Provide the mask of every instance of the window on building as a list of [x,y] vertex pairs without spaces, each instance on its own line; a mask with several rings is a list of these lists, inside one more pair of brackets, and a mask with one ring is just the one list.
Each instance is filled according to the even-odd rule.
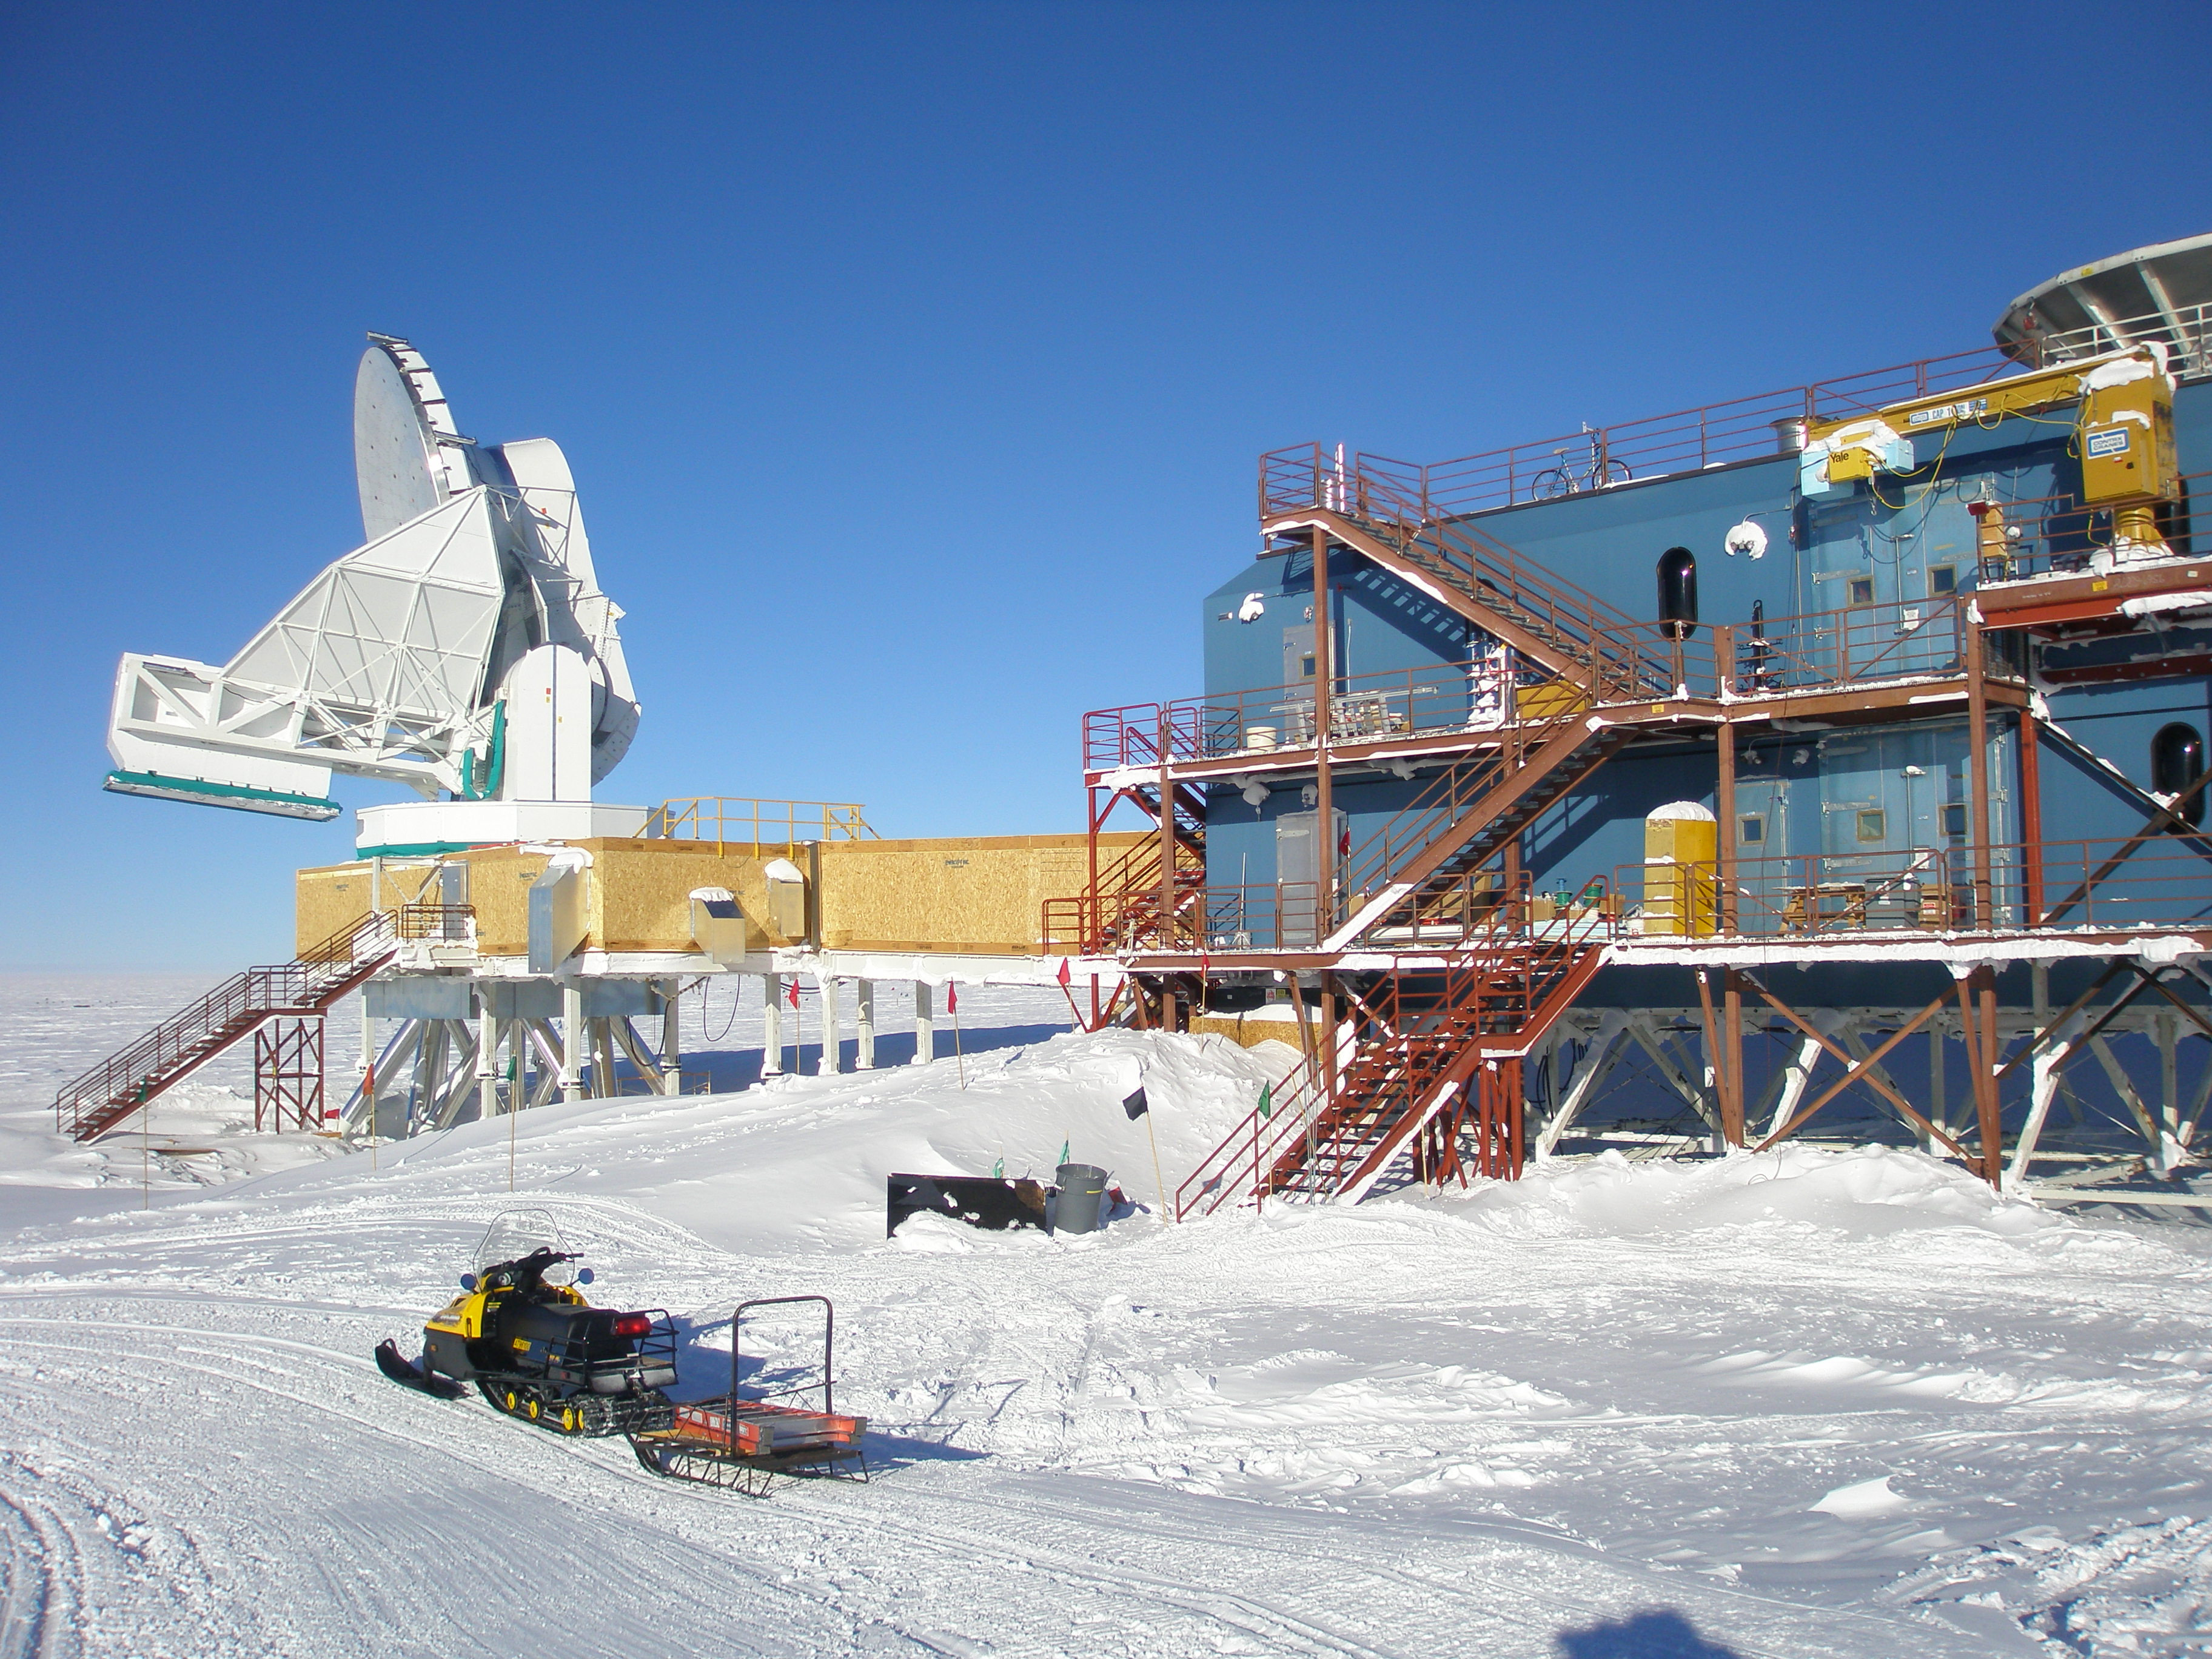
[[1657,561],[1658,615],[1669,638],[1687,639],[1696,629],[1698,605],[1695,557],[1687,547],[1675,546],[1666,550]]
[[1944,835],[1950,837],[1964,838],[1967,832],[1967,806],[1962,803],[1945,805],[1942,809],[1942,819]]
[[1312,653],[1306,653],[1300,659],[1300,674],[1303,678],[1310,678],[1315,676],[1316,657]]
[[1957,591],[1955,567],[1949,565],[1929,566],[1927,574],[1929,594],[1932,597],[1940,597],[1954,594]]
[[1848,586],[1849,603],[1854,605],[1872,604],[1875,598],[1873,581],[1871,578],[1862,577],[1851,579]]
[[1741,815],[1739,836],[1741,843],[1747,845],[1760,845],[1764,843],[1765,825],[1763,814],[1753,813]]
[[1887,840],[1886,811],[1879,808],[1860,810],[1856,814],[1856,840],[1862,843],[1877,843]]
[[[2176,721],[2161,727],[2153,738],[2151,749],[2153,788],[2162,796],[2179,794],[2203,776],[2206,769],[2204,741],[2197,728],[2187,723]],[[2179,816],[2191,828],[2202,827],[2205,815],[2205,789],[2200,789],[2177,809]]]

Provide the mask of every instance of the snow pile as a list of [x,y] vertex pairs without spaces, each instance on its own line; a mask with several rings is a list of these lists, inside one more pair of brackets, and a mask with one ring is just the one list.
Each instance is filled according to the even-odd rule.
[[[232,1133],[246,1103],[221,1084],[156,1115],[155,1145],[206,1132],[220,1151],[158,1160],[146,1209],[134,1139],[77,1150],[58,1139],[24,1054],[0,1115],[7,1224],[0,1255],[0,1653],[415,1652],[483,1642],[646,1652],[1555,1653],[2177,1655],[2204,1649],[2212,1462],[2212,1229],[2057,1217],[1996,1199],[1956,1167],[1914,1154],[1801,1147],[1695,1163],[1559,1160],[1520,1181],[1343,1206],[1270,1205],[1178,1226],[1142,1213],[1085,1237],[980,1233],[924,1216],[884,1237],[884,1178],[892,1171],[1050,1174],[1064,1147],[1152,1203],[1153,1136],[1171,1189],[1295,1060],[1289,1048],[1120,1031],[1050,1036],[923,1067],[784,1079],[732,1094],[577,1102],[364,1153]],[[514,1205],[549,1210],[611,1305],[668,1307],[682,1323],[686,1393],[723,1376],[738,1299],[817,1291],[836,1298],[840,1404],[871,1418],[871,1485],[802,1486],[757,1504],[651,1480],[618,1443],[567,1442],[385,1383],[367,1355],[445,1300],[492,1214]],[[558,1573],[453,1571],[491,1539]],[[801,1345],[748,1320],[744,1350],[789,1359]],[[1132,1122],[1121,1102],[1141,1081],[1152,1112]],[[198,1185],[194,1157],[236,1178]]]
[[[1245,1051],[1226,1039],[1109,1030],[915,1067],[823,1077],[781,1076],[738,1095],[629,1097],[553,1105],[384,1149],[374,1179],[361,1156],[349,1160],[347,1183],[372,1187],[406,1171],[427,1191],[460,1192],[504,1182],[512,1157],[516,1190],[635,1203],[718,1248],[745,1252],[799,1244],[852,1249],[883,1240],[886,1179],[892,1172],[1037,1177],[1049,1183],[1062,1157],[1103,1167],[1133,1200],[1158,1208],[1153,1140],[1169,1190],[1253,1108],[1261,1089],[1297,1063],[1295,1050],[1271,1042]],[[323,1175],[256,1182],[247,1190],[264,1197],[324,1187]],[[1150,1119],[1130,1120],[1121,1103],[1140,1085],[1146,1091]]]
[[2140,1659],[2177,1659],[2212,1650],[2212,1522],[2182,1515],[2166,1520],[2098,1532],[2072,1542],[2051,1528],[2030,1528],[1980,1549],[1948,1552],[1899,1583],[1898,1598],[1911,1605],[1941,1609],[1987,1609],[2042,1639],[2046,1653],[2140,1656]]
[[1843,1152],[1801,1143],[1787,1143],[1771,1152],[1740,1154],[1713,1161],[1657,1160],[1632,1164],[1615,1149],[1589,1160],[1538,1165],[1522,1182],[1486,1187],[1473,1202],[1478,1218],[1497,1230],[1533,1238],[1572,1231],[1632,1235],[1690,1232],[1739,1226],[1762,1231],[1811,1230],[1859,1237],[1951,1226],[1976,1227],[2006,1237],[2065,1227],[2063,1220],[2027,1202],[2002,1200],[1957,1164],[1875,1145]]

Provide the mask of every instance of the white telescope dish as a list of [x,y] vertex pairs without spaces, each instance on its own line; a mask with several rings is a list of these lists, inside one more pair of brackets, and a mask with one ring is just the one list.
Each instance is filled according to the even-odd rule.
[[616,627],[621,611],[599,587],[571,474],[558,445],[542,438],[486,447],[459,433],[429,365],[406,341],[372,333],[355,387],[356,465],[366,542],[326,568],[225,665],[126,653],[118,669],[109,727],[110,791],[321,820],[341,810],[327,796],[332,772],[407,784],[427,800],[461,808],[431,839],[467,843],[530,834],[604,833],[592,811],[535,815],[530,826],[491,803],[582,804],[626,751],[640,716]]

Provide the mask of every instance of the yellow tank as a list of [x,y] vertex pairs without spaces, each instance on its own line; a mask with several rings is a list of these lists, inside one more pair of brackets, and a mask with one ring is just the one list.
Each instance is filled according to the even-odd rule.
[[1717,824],[1711,811],[1700,804],[1683,800],[1656,808],[1645,817],[1644,935],[1706,936],[1716,932]]

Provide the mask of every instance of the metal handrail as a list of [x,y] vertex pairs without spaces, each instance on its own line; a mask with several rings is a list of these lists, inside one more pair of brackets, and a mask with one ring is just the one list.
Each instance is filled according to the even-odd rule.
[[[1048,953],[1091,955],[1108,950],[1117,937],[1134,935],[1127,918],[1132,912],[1144,912],[1157,920],[1160,883],[1159,840],[1157,832],[1128,847],[1115,862],[1100,872],[1094,890],[1081,895],[1043,900],[1041,916],[1040,948]],[[1177,837],[1176,884],[1179,896],[1204,886],[1205,872],[1202,848]],[[1116,920],[1109,929],[1102,920],[1111,905]]]
[[396,938],[409,941],[472,941],[476,935],[476,913],[473,906],[410,902],[400,906],[395,914]]
[[[1943,848],[1802,854],[1735,861],[1735,933],[1723,936],[1716,861],[1617,866],[1613,877],[1622,915],[1613,926],[1619,938],[1663,939],[1890,932],[1935,934],[2014,933],[2062,926],[2068,931],[2150,930],[2212,926],[2212,834],[2173,830],[2147,836],[1996,843],[1990,848],[1991,879],[1985,892],[1974,875],[1972,839],[1950,836]],[[1649,895],[1662,894],[1674,932],[1648,932]]]
[[203,997],[64,1085],[56,1095],[57,1121],[64,1131],[76,1133],[91,1112],[113,1105],[134,1090],[145,1090],[162,1072],[191,1060],[278,1012],[312,1007],[326,991],[354,975],[361,963],[386,955],[398,935],[395,912],[378,910],[349,923],[290,963],[249,968],[231,976]]
[[[1981,585],[2018,580],[2048,573],[2087,573],[2093,556],[2112,546],[2115,508],[2108,505],[2084,505],[2071,493],[1994,503],[2002,520],[2002,551],[1980,551],[1974,559],[1960,561],[1974,568]],[[2181,544],[2172,551],[2185,558],[2194,544],[2193,508],[2212,489],[2212,470],[2179,476],[2179,500],[2190,502],[2189,507],[2176,507],[2171,538]]]
[[[1968,591],[1929,599],[1869,603],[1748,623],[1702,624],[1686,640],[1668,623],[1629,623],[1620,630],[1651,668],[1651,684],[1601,685],[1593,704],[1581,675],[1553,678],[1513,659],[1508,690],[1555,685],[1577,712],[1686,698],[1727,701],[1963,673]],[[1272,711],[1299,692],[1310,702],[1310,682],[1088,711],[1081,721],[1087,770],[1158,767],[1164,726],[1171,763],[1295,752],[1311,746],[1310,714],[1287,727],[1295,741],[1285,743],[1285,722]],[[1510,732],[1518,715],[1461,709],[1488,659],[1480,657],[1421,667],[1339,678],[1332,695],[1331,741],[1375,741],[1427,733]],[[1554,707],[1536,721],[1551,726],[1562,711]],[[1267,732],[1266,743],[1253,744],[1255,728]],[[1366,712],[1378,704],[1385,713],[1378,720]]]
[[[1303,1060],[1271,1094],[1269,1118],[1262,1119],[1256,1106],[1232,1127],[1176,1190],[1177,1218],[1295,1190],[1305,1195],[1334,1193],[1369,1160],[1386,1152],[1407,1117],[1436,1085],[1437,1060],[1460,1056],[1471,1042],[1527,1030],[1583,956],[1603,940],[1603,929],[1594,923],[1548,934],[1490,940],[1481,955],[1444,969],[1443,987],[1407,993],[1403,978],[1394,976],[1369,998],[1352,997],[1346,1012],[1354,1036],[1334,1099],[1313,1077],[1311,1062]],[[1337,1042],[1339,1033],[1321,1032],[1315,1042]],[[1251,1182],[1244,1187],[1239,1173],[1249,1167]]]
[[[1263,1170],[1272,1170],[1291,1142],[1311,1133],[1318,1090],[1308,1063],[1303,1058],[1282,1079],[1268,1085],[1269,1114],[1263,1120],[1256,1104],[1200,1162],[1174,1194],[1176,1219],[1212,1213],[1225,1203],[1243,1201],[1261,1188]],[[1240,1192],[1235,1182],[1241,1170],[1249,1163],[1252,1174],[1252,1188]],[[1292,1004],[1294,1019],[1306,1017],[1303,1006]]]
[[1423,465],[1363,452],[1341,462],[1321,445],[1297,445],[1260,457],[1260,514],[1263,519],[1285,510],[1353,501],[1363,482],[1416,503],[1419,520],[1462,517],[1534,501],[1539,477],[1560,467],[1559,450],[1595,455],[1626,466],[1633,482],[1790,453],[1788,428],[1796,422],[1832,420],[1941,391],[1984,383],[2156,339],[2168,347],[2168,369],[2183,380],[2212,374],[2212,307],[2203,304],[2020,342],[2020,354],[1993,345],[1539,440]]
[[634,839],[678,839],[715,842],[719,848],[730,843],[795,847],[811,841],[881,839],[877,831],[866,822],[861,804],[713,796],[671,799],[652,810]]

